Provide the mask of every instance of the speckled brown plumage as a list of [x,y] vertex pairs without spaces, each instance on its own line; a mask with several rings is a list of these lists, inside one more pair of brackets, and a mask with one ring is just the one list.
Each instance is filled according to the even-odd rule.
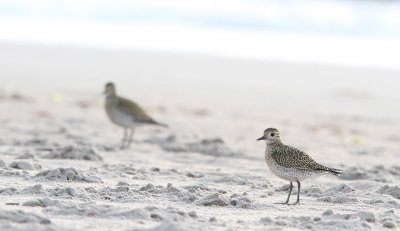
[[276,163],[280,166],[287,168],[295,168],[299,170],[307,171],[326,172],[330,172],[337,175],[332,169],[319,164],[315,161],[308,155],[304,152],[296,148],[280,143],[273,143],[268,146],[268,150],[266,150],[266,153],[269,153]]

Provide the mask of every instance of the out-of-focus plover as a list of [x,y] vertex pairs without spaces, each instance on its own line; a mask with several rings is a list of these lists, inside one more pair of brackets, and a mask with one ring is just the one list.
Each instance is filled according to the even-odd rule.
[[297,196],[297,200],[295,204],[299,204],[301,183],[300,182],[306,179],[316,177],[328,173],[335,175],[340,175],[343,170],[326,167],[313,160],[309,155],[302,151],[293,147],[283,144],[280,138],[280,132],[275,128],[269,128],[264,131],[264,135],[256,140],[265,140],[266,144],[265,157],[266,162],[271,171],[277,176],[285,180],[290,181],[289,193],[287,199],[283,204],[288,204],[293,186],[292,182],[297,182],[298,189]]
[[116,88],[114,84],[110,82],[105,85],[105,90],[104,94],[106,95],[105,106],[105,110],[107,115],[111,121],[115,124],[124,128],[124,131],[121,148],[129,147],[132,141],[135,127],[138,125],[148,124],[149,125],[157,125],[167,127],[166,125],[157,122],[148,115],[139,105],[134,102],[122,97],[118,96],[116,92]]

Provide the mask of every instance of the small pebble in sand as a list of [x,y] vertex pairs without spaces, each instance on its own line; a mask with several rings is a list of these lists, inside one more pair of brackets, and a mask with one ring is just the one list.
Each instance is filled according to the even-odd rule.
[[236,203],[235,204],[234,206],[240,208],[249,208],[251,207],[251,203],[252,203],[250,199],[247,197],[242,197],[237,200],[237,201],[235,200]]
[[145,191],[150,191],[154,189],[155,187],[153,184],[149,183],[147,185],[140,188],[140,190]]
[[368,222],[375,222],[375,215],[373,213],[369,212],[359,212],[352,215],[355,216],[359,217],[363,220],[367,221]]
[[360,224],[362,225],[361,226],[366,228],[371,229],[371,226],[364,222]]
[[35,200],[30,200],[25,202],[22,204],[23,206],[34,207],[46,207],[46,206],[42,201],[38,199],[33,199]]
[[16,162],[12,162],[9,166],[9,167],[18,169],[27,170],[34,170],[34,168],[32,164],[26,161],[14,161]]
[[199,204],[201,205],[208,206],[212,206],[214,205],[219,206],[226,206],[230,204],[229,200],[224,196],[219,194],[220,193],[214,193],[207,195],[199,200]]
[[124,181],[120,181],[117,185],[118,186],[129,186],[129,184],[128,183]]
[[230,198],[234,198],[240,196],[236,193],[233,193],[230,197]]
[[18,159],[34,159],[34,155],[30,153],[26,153],[22,154],[15,158]]
[[277,225],[281,226],[285,226],[288,224],[286,222],[282,221],[278,221],[274,223]]
[[333,214],[333,210],[330,209],[325,211],[322,213],[322,215],[327,216],[329,216]]
[[189,216],[195,218],[197,218],[197,213],[194,211],[192,211],[188,213]]
[[163,219],[159,214],[153,213],[149,216],[153,219],[158,220],[163,220]]
[[267,223],[271,223],[272,221],[273,220],[269,217],[264,217],[260,219],[260,223],[264,223],[263,224]]
[[382,225],[384,226],[382,227],[390,228],[391,229],[395,229],[396,228],[396,224],[390,221],[385,221]]

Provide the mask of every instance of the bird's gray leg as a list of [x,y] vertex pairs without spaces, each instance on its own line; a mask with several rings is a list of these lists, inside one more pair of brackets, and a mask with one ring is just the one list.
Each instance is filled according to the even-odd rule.
[[288,196],[286,202],[282,203],[284,204],[288,204],[289,202],[289,201],[291,194],[293,186],[292,182],[290,182],[290,184]]
[[125,147],[125,142],[127,138],[127,134],[128,136],[127,132],[127,128],[124,128],[123,137],[121,147],[121,149],[124,149]]
[[127,148],[129,148],[133,140],[133,137],[135,130],[136,129],[132,128],[129,130],[131,131],[129,135],[129,137],[127,141]]
[[290,182],[289,191],[288,196],[286,202],[280,203],[274,203],[277,204],[288,204],[289,202],[289,201],[291,194],[293,186],[292,182]]
[[298,188],[297,199],[297,200],[293,205],[301,204],[300,203],[300,199],[299,201],[300,197],[300,193],[301,183],[297,180],[296,180]]

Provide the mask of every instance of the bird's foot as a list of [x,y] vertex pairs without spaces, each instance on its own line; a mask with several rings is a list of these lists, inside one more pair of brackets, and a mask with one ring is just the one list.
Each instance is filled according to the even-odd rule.
[[295,203],[291,204],[292,205],[300,205],[300,201],[296,201]]
[[287,202],[277,202],[273,204],[288,205],[289,205],[289,201],[285,201]]

